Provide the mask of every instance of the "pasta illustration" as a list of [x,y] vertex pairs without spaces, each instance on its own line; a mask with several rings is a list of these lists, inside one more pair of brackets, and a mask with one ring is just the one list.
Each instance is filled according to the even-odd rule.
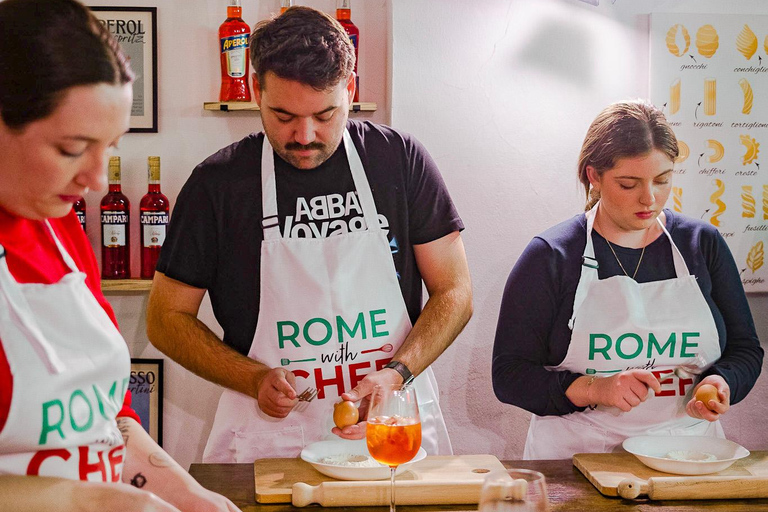
[[726,210],[726,204],[719,198],[725,193],[725,184],[720,180],[716,179],[712,181],[717,190],[710,196],[710,202],[717,206],[717,210],[712,214],[710,221],[713,226],[718,227],[721,225],[719,218]]
[[674,114],[679,111],[680,107],[681,80],[678,78],[671,84],[670,89],[670,114]]
[[[683,56],[688,50],[690,46],[690,36],[686,28],[682,25],[676,24],[669,29],[666,36],[666,44],[669,52],[678,57]],[[682,36],[685,44],[685,48],[681,51],[677,44],[677,36],[679,32]]]
[[675,160],[676,163],[680,163],[684,161],[689,157],[690,151],[688,145],[683,141],[678,139],[678,148],[679,152],[678,156]]
[[673,210],[677,212],[682,213],[682,195],[683,191],[682,187],[672,187],[673,199]]
[[752,186],[742,186],[742,192],[741,196],[742,202],[742,209],[743,207],[742,216],[744,218],[755,218],[755,200],[752,194]]
[[764,245],[762,241],[758,241],[751,249],[748,254],[746,261],[747,266],[754,273],[760,268],[761,268],[764,262]]
[[763,185],[763,197],[762,204],[763,216],[763,220],[768,220],[768,185]]
[[699,28],[696,35],[696,47],[701,55],[707,58],[711,58],[716,52],[719,46],[719,38],[716,29],[711,25],[707,24]]
[[737,37],[736,45],[739,52],[741,52],[748,61],[756,53],[758,45],[758,41],[756,36],[749,26],[745,24],[744,27]]
[[716,115],[716,79],[712,78],[706,78],[704,85],[704,115]]
[[759,144],[754,138],[747,135],[741,135],[740,138],[741,144],[745,146],[746,151],[743,157],[743,165],[747,165],[752,163],[757,159],[759,152]]
[[714,163],[718,162],[723,158],[724,154],[724,148],[722,144],[716,140],[710,138],[707,142],[708,147],[714,151],[713,154],[707,157],[707,161],[710,163]]
[[753,91],[751,86],[748,81],[744,78],[739,80],[739,84],[742,90],[743,94],[743,104],[742,113],[746,114],[750,114],[753,104]]

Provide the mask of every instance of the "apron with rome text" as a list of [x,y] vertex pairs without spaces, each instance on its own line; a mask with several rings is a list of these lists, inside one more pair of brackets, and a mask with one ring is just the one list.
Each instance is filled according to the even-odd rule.
[[[626,438],[639,435],[698,435],[724,437],[719,421],[713,423],[688,416],[685,409],[695,383],[693,379],[676,377],[674,370],[677,365],[695,364],[703,371],[721,356],[717,329],[708,304],[661,220],[657,219],[672,248],[676,278],[640,284],[624,274],[600,280],[596,269],[583,265],[575,297],[570,327],[573,333],[565,359],[558,366],[546,368],[553,371],[565,370],[590,376],[607,377],[618,372],[638,368],[647,369],[664,382],[657,396],[651,390],[648,399],[626,413],[615,407],[599,407],[561,416],[532,416],[524,453],[524,459],[569,459],[576,453],[613,452]],[[599,202],[587,215],[587,241],[583,261],[594,261],[592,230]]]
[[116,414],[121,410],[129,379],[130,357],[126,343],[85,282],[86,274],[80,272],[46,220],[47,226],[70,272],[53,284],[17,283],[9,271],[4,248],[0,248],[0,337],[13,377],[13,392],[7,422],[0,432],[0,474],[35,475],[102,482],[120,482],[125,454],[124,442],[115,420]]
[[[367,374],[378,370],[388,363],[412,328],[399,285],[387,237],[380,225],[372,194],[361,161],[349,134],[345,129],[343,140],[367,229],[321,238],[282,238],[277,225],[277,207],[273,148],[264,135],[261,167],[262,181],[264,239],[261,246],[260,309],[258,323],[248,356],[272,368],[282,367],[295,373],[297,393],[311,386],[318,390],[318,396],[310,403],[300,402],[286,418],[274,418],[263,414],[254,398],[231,390],[223,391],[203,458],[205,462],[252,462],[258,458],[298,456],[306,444],[325,439],[339,439],[330,431],[333,427],[333,404],[339,401],[341,394],[350,390]],[[438,401],[437,383],[430,367],[415,379],[422,424],[422,445],[428,454],[451,454],[452,450]]]

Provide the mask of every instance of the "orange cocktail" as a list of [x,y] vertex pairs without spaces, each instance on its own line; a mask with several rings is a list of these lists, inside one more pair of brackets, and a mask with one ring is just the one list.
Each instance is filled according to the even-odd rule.
[[393,416],[378,416],[368,420],[366,437],[369,451],[372,457],[380,463],[395,466],[410,461],[417,453],[421,445],[421,425],[418,419]]

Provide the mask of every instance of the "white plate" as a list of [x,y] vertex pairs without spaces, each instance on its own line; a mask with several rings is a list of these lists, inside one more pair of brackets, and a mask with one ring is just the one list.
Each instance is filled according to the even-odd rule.
[[[355,455],[370,456],[367,447],[366,440],[351,440],[337,439],[339,440],[320,441],[306,446],[300,454],[300,458],[309,463],[322,474],[341,480],[381,480],[390,478],[390,470],[389,466],[379,464],[377,467],[355,467],[321,463],[320,460],[325,457],[346,454],[353,456]],[[395,474],[407,471],[410,465],[425,458],[427,453],[421,447],[416,455],[410,462],[399,465]]]
[[[701,475],[721,471],[732,465],[735,461],[748,456],[750,452],[743,447],[736,443],[725,439],[703,436],[639,436],[626,439],[623,443],[623,448],[634,455],[644,464],[653,469],[669,473],[688,475]],[[679,451],[692,452],[698,454],[713,454],[717,460],[708,461],[676,460],[667,458],[667,454],[673,451]]]

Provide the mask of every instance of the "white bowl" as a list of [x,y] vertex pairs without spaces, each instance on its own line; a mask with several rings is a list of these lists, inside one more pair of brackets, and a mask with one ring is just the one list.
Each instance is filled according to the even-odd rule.
[[[718,472],[728,468],[737,460],[749,456],[750,452],[743,447],[736,443],[725,439],[703,436],[639,436],[626,439],[623,443],[623,448],[634,455],[644,464],[651,468],[663,472],[686,475],[699,475]],[[710,461],[694,460],[677,460],[668,458],[667,454],[674,451],[691,452],[691,455],[700,454],[709,454],[714,455],[715,459]]]
[[[380,464],[375,467],[344,466],[333,464],[322,463],[319,461],[325,457],[344,454],[370,457],[365,439],[357,440],[349,440],[339,439],[337,440],[319,441],[306,446],[300,454],[300,458],[309,463],[319,472],[330,477],[342,480],[381,480],[390,478],[390,467]],[[396,475],[408,470],[412,464],[425,458],[427,453],[421,447],[412,461],[398,465]]]

